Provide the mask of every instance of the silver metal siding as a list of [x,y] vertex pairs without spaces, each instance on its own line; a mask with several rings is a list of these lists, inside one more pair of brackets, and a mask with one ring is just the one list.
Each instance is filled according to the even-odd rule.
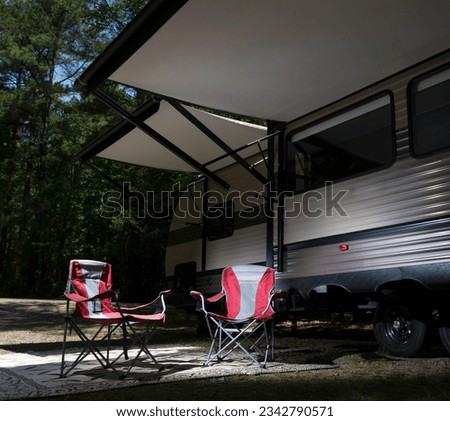
[[288,268],[286,273],[278,275],[282,278],[317,276],[339,273],[344,273],[400,267],[414,265],[444,262],[450,260],[450,228],[443,230],[433,230],[414,233],[385,236],[381,237],[362,240],[357,240],[345,242],[349,247],[349,251],[339,251],[339,243],[335,243],[291,251],[288,254],[287,264]]

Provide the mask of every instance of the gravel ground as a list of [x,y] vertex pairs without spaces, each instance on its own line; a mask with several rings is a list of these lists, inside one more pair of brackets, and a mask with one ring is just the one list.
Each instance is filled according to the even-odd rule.
[[65,311],[65,302],[61,300],[41,300],[19,299],[10,299],[0,298],[0,355],[9,352],[26,352],[31,350],[36,351],[56,348],[61,346],[63,327],[63,315]]
[[[46,350],[61,349],[64,329],[64,315],[66,311],[66,302],[62,300],[13,299],[12,299],[0,298],[0,354],[15,352],[42,351]],[[184,341],[186,336],[192,336],[196,331],[196,315],[187,315],[183,312],[171,310],[169,321],[166,325],[165,334],[170,333],[169,337],[163,339],[166,344],[170,339]],[[78,341],[77,335],[68,335],[68,341]]]

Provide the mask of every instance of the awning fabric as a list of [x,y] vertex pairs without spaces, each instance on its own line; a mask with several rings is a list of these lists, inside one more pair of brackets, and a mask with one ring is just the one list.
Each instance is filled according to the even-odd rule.
[[[432,56],[448,50],[450,37],[450,2],[445,0],[412,1],[368,0],[312,1],[308,0],[153,0],[79,78],[79,83],[89,90],[97,89],[106,79],[189,103],[263,120],[287,122],[320,108]],[[158,145],[150,145],[134,130],[98,154],[103,157],[161,168],[189,170],[188,166]],[[169,138],[202,163],[222,153],[209,141],[187,127],[186,122],[163,105],[159,112],[149,119],[149,124],[164,127]],[[201,118],[223,131],[224,140],[235,149],[260,136],[260,129],[224,127],[235,123],[212,122],[211,116],[202,114]]]
[[[183,150],[196,158],[196,160],[203,164],[224,156],[225,152],[178,112],[163,100],[160,105],[159,111],[144,121],[150,126]],[[187,171],[193,171],[193,168],[164,147],[149,137],[138,128],[134,128],[110,146],[96,155],[100,157],[137,165],[170,170]],[[189,107],[184,107],[225,142],[234,149],[245,145],[265,136],[266,127],[224,118],[213,114]],[[212,171],[233,162],[230,158],[224,158],[208,166]],[[244,157],[257,152],[256,147],[249,147],[240,154]]]

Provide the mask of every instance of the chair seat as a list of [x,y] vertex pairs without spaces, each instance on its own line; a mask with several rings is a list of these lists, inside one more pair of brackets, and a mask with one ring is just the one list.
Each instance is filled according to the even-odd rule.
[[249,317],[245,318],[237,319],[218,313],[208,312],[208,316],[211,317],[222,320],[223,321],[227,321],[232,322],[237,324],[242,323],[247,323],[253,320],[269,320],[273,318],[273,314],[267,315],[253,315]]
[[103,313],[96,315],[82,316],[76,317],[76,318],[96,323],[111,324],[119,324],[123,322],[123,315],[118,312],[115,312],[111,313]]

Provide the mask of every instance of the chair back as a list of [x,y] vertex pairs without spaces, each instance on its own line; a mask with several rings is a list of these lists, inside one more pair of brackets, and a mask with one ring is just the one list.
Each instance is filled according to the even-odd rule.
[[226,296],[226,307],[225,309],[226,317],[237,320],[250,318],[267,319],[271,317],[274,312],[271,306],[271,295],[273,291],[275,282],[275,273],[274,269],[257,265],[239,265],[225,268],[222,274],[222,289]]
[[[75,293],[85,298],[91,298],[101,293],[109,291],[112,287],[112,272],[110,263],[91,260],[71,260],[69,268],[69,274],[66,289],[66,293]],[[104,298],[90,301],[77,303],[74,316],[79,317],[88,318],[93,317],[98,318],[102,316],[102,313],[111,313],[116,311],[113,307],[110,298]]]

